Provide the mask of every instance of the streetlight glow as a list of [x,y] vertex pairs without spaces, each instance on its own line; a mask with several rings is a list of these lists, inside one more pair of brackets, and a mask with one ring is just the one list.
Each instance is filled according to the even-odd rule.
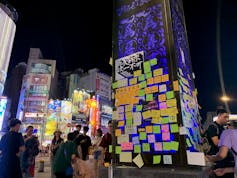
[[222,96],[220,99],[225,102],[226,102],[230,101],[230,97],[229,97],[225,95],[226,96]]

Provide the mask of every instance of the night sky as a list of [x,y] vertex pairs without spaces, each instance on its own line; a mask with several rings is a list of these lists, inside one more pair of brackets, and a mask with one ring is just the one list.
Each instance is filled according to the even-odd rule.
[[[111,55],[112,27],[112,0],[100,1],[73,1],[37,0],[8,0],[17,10],[19,14],[19,19],[17,23],[17,28],[9,69],[9,73],[16,64],[22,61],[27,61],[30,47],[40,48],[45,58],[57,60],[57,67],[58,71],[72,70],[80,67],[86,70],[96,67],[110,75],[112,70],[108,63]],[[216,26],[217,0],[199,1],[201,0],[184,0],[184,10],[189,41],[191,58],[194,72],[196,76],[195,84],[198,90],[198,100],[202,108],[200,111],[204,118],[207,111],[215,111],[217,106],[222,104],[219,99],[221,95],[221,90],[218,73],[216,51]],[[222,1],[221,16],[221,47],[224,78],[227,94],[234,98],[230,103],[230,109],[232,113],[237,113],[237,64],[236,60],[237,44],[237,2],[234,0]]]

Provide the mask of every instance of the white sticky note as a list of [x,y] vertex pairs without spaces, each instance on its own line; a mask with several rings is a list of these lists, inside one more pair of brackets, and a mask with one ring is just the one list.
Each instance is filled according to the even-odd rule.
[[119,160],[120,162],[124,162],[131,163],[132,161],[132,153],[130,152],[121,152],[119,156]]
[[170,155],[163,155],[163,160],[164,164],[172,164],[172,156]]
[[183,127],[179,127],[179,134],[182,135],[186,135],[186,129],[183,125]]
[[143,167],[144,163],[143,159],[142,158],[141,154],[138,154],[133,160],[133,161],[139,168]]
[[117,143],[120,144],[124,143],[125,142],[129,142],[129,135],[121,135],[117,137]]
[[141,113],[142,112],[136,112],[134,113],[133,114],[133,124],[134,126],[138,126],[141,125],[142,118]]
[[193,152],[187,151],[187,161],[189,165],[193,165],[204,166],[206,165],[204,153],[202,152]]
[[140,144],[139,137],[140,136],[134,136],[136,137],[132,137],[132,140],[133,144]]

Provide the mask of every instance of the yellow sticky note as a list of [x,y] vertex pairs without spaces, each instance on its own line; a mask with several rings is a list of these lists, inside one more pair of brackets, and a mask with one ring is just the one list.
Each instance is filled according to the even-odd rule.
[[126,112],[126,119],[132,119],[132,112]]
[[118,127],[120,127],[124,126],[124,121],[119,121],[118,123]]
[[160,68],[153,71],[153,76],[158,76],[163,75],[163,68]]
[[144,163],[143,159],[141,155],[142,154],[138,154],[133,160],[133,161],[139,168],[143,167]]
[[144,120],[150,118],[151,118],[151,111],[149,110],[142,113],[142,115]]
[[129,80],[129,84],[132,85],[138,84],[137,83],[137,78],[133,78]]
[[166,101],[167,107],[176,107],[177,106],[177,102],[176,99],[171,99]]
[[160,83],[161,83],[161,76],[157,76],[155,77],[154,78],[154,82],[155,84]]
[[132,111],[133,107],[133,105],[126,105],[125,107],[125,111],[128,112],[128,111]]
[[173,82],[173,90],[175,91],[179,91],[179,87],[178,80],[174,81]]
[[149,94],[153,92],[152,91],[151,89],[153,88],[150,87],[146,87],[145,90],[145,94]]
[[152,117],[159,117],[160,115],[160,110],[151,110],[151,113]]
[[119,156],[119,160],[120,162],[124,162],[131,163],[132,161],[132,152],[121,152]]
[[154,83],[154,79],[152,78],[148,78],[147,81],[147,85],[152,85]]
[[116,129],[115,132],[115,136],[121,136],[122,132],[121,133],[121,129]]
[[134,71],[134,77],[140,76],[142,74],[142,70],[138,70]]
[[151,123],[156,124],[161,124],[162,120],[162,118],[158,116],[159,117],[152,117]]
[[173,115],[175,116],[169,116],[169,123],[176,123],[177,121],[177,115]]
[[166,94],[161,94],[157,96],[159,97],[158,98],[159,102],[167,101],[166,100]]
[[147,126],[145,127],[146,129],[146,133],[152,133],[153,132],[153,128],[152,125]]
[[170,81],[169,80],[169,75],[167,73],[166,75],[162,75],[162,82]]

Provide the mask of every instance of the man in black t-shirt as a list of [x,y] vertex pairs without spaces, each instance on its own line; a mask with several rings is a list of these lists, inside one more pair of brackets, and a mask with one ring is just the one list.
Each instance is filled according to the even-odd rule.
[[79,146],[81,147],[82,154],[82,158],[83,160],[87,160],[88,158],[88,150],[90,146],[92,146],[91,142],[91,138],[90,137],[86,135],[89,129],[87,126],[84,126],[83,129],[83,134],[78,136],[79,137],[75,139],[75,143]]

